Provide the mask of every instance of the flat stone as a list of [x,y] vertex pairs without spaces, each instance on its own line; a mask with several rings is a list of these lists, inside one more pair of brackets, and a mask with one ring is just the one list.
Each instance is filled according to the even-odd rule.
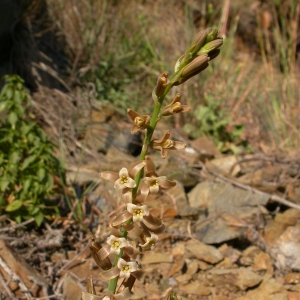
[[253,287],[259,284],[263,279],[263,277],[258,275],[250,270],[245,268],[241,268],[237,269],[215,269],[210,271],[211,276],[212,274],[212,279],[216,287],[217,286],[231,285],[235,286],[241,290],[245,290],[249,288]]
[[146,252],[143,256],[141,263],[142,264],[152,264],[165,262],[169,263],[173,262],[173,257],[168,254],[164,253],[160,253]]
[[179,284],[183,284],[189,282],[187,281],[191,280],[192,276],[189,274],[181,274],[183,275],[176,276],[175,279]]
[[213,165],[218,169],[224,174],[229,174],[233,176],[234,176],[240,172],[241,170],[241,168],[239,164],[236,164],[238,160],[237,161],[237,157],[233,155],[228,155],[230,156],[224,156],[216,158],[208,162]]
[[199,222],[195,227],[194,231],[198,239],[205,243],[210,244],[219,243],[237,238],[242,236],[246,230],[246,226],[240,226],[246,223],[250,225],[253,220],[257,220],[258,216],[262,215],[258,207],[261,206],[266,205],[268,201],[268,196],[254,194],[249,191],[243,190],[227,183],[223,183],[204,181],[193,188],[188,194],[189,203],[193,207],[197,207],[208,212],[207,222]]
[[264,300],[268,299],[277,300],[288,300],[288,296],[282,284],[278,283],[274,278],[270,278],[270,276],[266,276],[263,281],[258,288],[247,292],[245,296],[237,298],[236,300]]
[[193,282],[186,285],[180,285],[179,288],[180,290],[185,292],[186,293],[191,294],[195,294],[201,296],[207,296],[211,294],[211,290],[207,287],[201,284],[197,284],[194,282]]
[[186,248],[189,251],[198,259],[206,262],[211,264],[215,264],[219,262],[223,259],[223,256],[220,251],[216,248],[212,246],[210,246],[196,240],[192,240],[187,243]]

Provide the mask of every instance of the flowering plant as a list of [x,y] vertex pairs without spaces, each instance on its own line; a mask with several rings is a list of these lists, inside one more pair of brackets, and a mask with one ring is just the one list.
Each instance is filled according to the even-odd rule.
[[[170,140],[170,131],[166,131],[161,139],[153,139],[153,134],[157,124],[163,117],[186,112],[190,110],[189,106],[181,104],[181,97],[178,93],[171,103],[162,108],[163,102],[172,87],[179,85],[206,69],[210,60],[214,59],[220,52],[219,48],[223,42],[216,29],[209,28],[199,33],[184,55],[179,58],[176,64],[174,73],[170,79],[167,72],[161,74],[152,93],[154,104],[152,115],[141,115],[131,109],[127,110],[128,116],[134,123],[130,133],[134,134],[139,131],[144,131],[145,135],[139,160],[128,168],[124,167],[117,173],[107,171],[100,173],[100,177],[114,183],[114,188],[122,191],[122,197],[128,207],[110,221],[110,235],[107,239],[106,245],[102,246],[94,238],[89,246],[95,261],[101,270],[101,277],[109,281],[108,290],[104,298],[96,295],[91,278],[88,279],[87,292],[83,292],[82,300],[115,299],[131,299],[133,286],[136,280],[141,279],[143,273],[136,260],[138,255],[146,251],[151,251],[155,246],[158,240],[158,235],[164,231],[165,227],[162,220],[152,215],[147,206],[147,198],[150,193],[156,193],[161,189],[169,189],[177,184],[169,180],[164,176],[159,176],[156,172],[155,164],[147,154],[150,147],[161,152],[162,159],[168,155],[168,150],[180,150],[186,147],[184,142]],[[178,298],[173,291],[169,296],[170,300]],[[119,278],[124,278],[121,284],[117,287]]]

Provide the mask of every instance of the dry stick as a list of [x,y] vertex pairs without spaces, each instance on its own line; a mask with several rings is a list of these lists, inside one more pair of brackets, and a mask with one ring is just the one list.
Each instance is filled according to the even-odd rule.
[[0,283],[6,291],[7,295],[12,299],[15,299],[14,295],[13,295],[8,287],[8,284],[4,282],[4,279],[1,275],[0,273]]
[[300,205],[298,205],[294,203],[276,195],[273,195],[263,192],[248,185],[243,184],[216,173],[206,168],[204,164],[200,163],[199,165],[192,165],[192,167],[202,167],[203,170],[206,171],[212,175],[222,180],[230,183],[236,186],[241,188],[252,192],[257,194],[266,196],[270,199],[279,203],[286,205],[286,206],[300,210]]
[[24,292],[26,297],[28,300],[32,300],[31,294],[27,287],[23,282],[18,275],[13,272],[2,258],[0,256],[0,265],[6,272],[19,286],[22,292]]
[[226,31],[228,19],[229,12],[230,6],[230,0],[224,0],[223,7],[222,15],[221,18],[220,27],[220,31],[219,31],[221,36],[225,37],[226,35]]
[[23,227],[28,224],[34,222],[34,218],[32,218],[28,220],[14,226],[11,226],[3,228],[0,229],[0,233],[3,232],[5,232],[17,229],[18,228]]

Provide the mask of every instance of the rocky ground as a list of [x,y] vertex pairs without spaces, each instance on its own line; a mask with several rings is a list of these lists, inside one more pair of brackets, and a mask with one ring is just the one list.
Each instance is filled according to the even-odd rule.
[[[140,257],[139,262],[146,275],[135,286],[135,296],[131,299],[166,299],[172,288],[178,295],[178,299],[247,300],[300,300],[300,152],[292,149],[287,153],[277,153],[275,149],[264,146],[254,154],[247,154],[238,156],[221,154],[206,136],[190,142],[176,129],[172,129],[172,136],[185,141],[189,145],[185,151],[172,153],[164,160],[155,152],[151,153],[159,174],[177,181],[177,186],[161,194],[151,197],[148,204],[153,214],[163,219],[167,228],[155,250]],[[112,109],[97,109],[96,103],[90,113],[91,123],[84,123],[78,118],[76,131],[79,135],[66,134],[65,142],[69,149],[67,178],[69,185],[74,187],[84,208],[82,222],[74,222],[71,213],[38,231],[10,223],[2,215],[0,231],[0,299],[58,299],[79,300],[86,285],[86,277],[92,274],[97,292],[101,295],[107,284],[99,275],[99,270],[91,257],[88,246],[92,236],[104,243],[108,235],[108,224],[113,215],[124,208],[120,195],[115,193],[110,184],[99,179],[98,172],[106,170],[117,171],[137,160],[131,153],[137,152],[135,145],[139,140],[129,140],[127,132],[130,125]],[[63,118],[59,113],[73,113],[65,108],[60,107],[52,116],[48,111],[48,134],[55,137],[59,123],[54,121]],[[40,105],[36,102],[36,108],[42,114],[47,104]],[[81,153],[82,164],[78,165],[75,152]],[[165,129],[163,124],[158,131]],[[66,122],[65,131],[69,130]],[[92,187],[87,189],[92,182]]]

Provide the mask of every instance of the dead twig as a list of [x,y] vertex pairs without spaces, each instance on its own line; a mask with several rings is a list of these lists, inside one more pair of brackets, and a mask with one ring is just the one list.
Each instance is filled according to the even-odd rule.
[[0,233],[2,232],[6,232],[14,230],[21,227],[25,227],[25,225],[29,224],[33,222],[34,222],[34,218],[32,218],[30,219],[25,221],[19,224],[13,226],[5,227],[0,229]]
[[25,295],[28,300],[32,300],[32,296],[29,290],[22,280],[21,280],[19,276],[13,272],[2,258],[0,256],[0,265],[3,269],[12,279],[13,280],[18,284],[21,290]]

